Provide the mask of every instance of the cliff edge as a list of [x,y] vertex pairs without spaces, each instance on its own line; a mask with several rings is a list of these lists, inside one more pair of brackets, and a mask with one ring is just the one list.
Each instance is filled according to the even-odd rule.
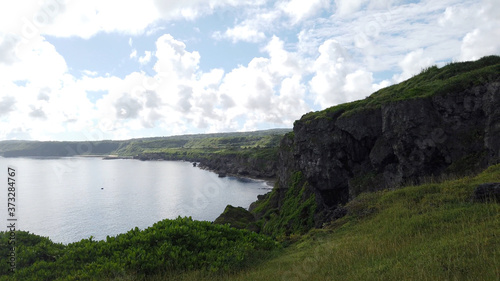
[[[458,176],[476,172],[500,161],[500,56],[490,56],[474,62],[454,63],[441,68],[433,67],[423,70],[421,74],[399,84],[380,90],[364,100],[337,106],[318,112],[308,113],[294,124],[293,131],[281,140],[277,173],[278,181],[274,191],[252,205],[251,210],[260,218],[263,229],[270,223],[279,225],[267,226],[267,230],[285,228],[284,234],[293,233],[288,226],[299,223],[310,225],[313,217],[315,227],[343,215],[342,206],[362,192],[391,188],[411,183],[418,183],[426,179],[449,175]],[[302,189],[300,202],[294,206],[303,210],[290,217],[292,221],[283,220],[283,209],[290,197],[288,193],[296,192],[298,187]],[[310,214],[311,204],[302,204],[312,197],[315,201],[314,214]]]

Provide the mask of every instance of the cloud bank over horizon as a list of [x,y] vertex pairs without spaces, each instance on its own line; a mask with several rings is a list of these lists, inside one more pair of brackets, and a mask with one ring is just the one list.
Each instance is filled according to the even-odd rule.
[[289,128],[305,113],[364,98],[379,89],[406,80],[432,64],[441,66],[449,62],[475,60],[487,55],[500,55],[500,9],[495,0],[471,1],[446,0],[441,1],[355,0],[310,0],[253,1],[229,0],[118,1],[31,0],[20,3],[5,4],[0,13],[0,140],[16,139],[49,140],[94,140],[177,135],[181,134],[255,130],[283,127]]

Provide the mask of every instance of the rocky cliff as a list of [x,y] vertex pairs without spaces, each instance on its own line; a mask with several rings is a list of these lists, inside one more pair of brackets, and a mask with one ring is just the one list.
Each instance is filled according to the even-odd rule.
[[273,194],[275,204],[266,209],[279,208],[285,204],[285,194],[290,187],[295,173],[301,172],[309,194],[314,194],[316,202],[315,226],[319,225],[342,213],[339,207],[360,193],[399,186],[445,175],[461,175],[477,171],[500,161],[500,57],[492,56],[473,63],[461,63],[449,65],[440,69],[436,67],[428,69],[416,77],[375,94],[363,101],[335,107],[319,112],[306,114],[294,124],[293,132],[286,135],[281,142],[277,172],[278,183]]
[[[199,166],[213,171],[221,175],[230,175],[253,178],[274,180],[276,176],[277,164],[277,159],[271,155],[271,157],[251,157],[254,155],[245,155],[236,154],[232,155],[214,156],[213,157],[201,160]],[[275,154],[276,149],[272,149],[272,154]]]

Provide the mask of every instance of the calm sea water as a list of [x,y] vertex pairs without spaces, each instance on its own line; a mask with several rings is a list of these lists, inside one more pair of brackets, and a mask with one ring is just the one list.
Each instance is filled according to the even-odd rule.
[[211,221],[221,214],[227,204],[247,208],[251,202],[256,200],[257,195],[266,193],[271,189],[265,182],[232,178],[220,178],[214,173],[193,167],[191,163],[170,161],[104,160],[98,158],[76,157],[74,158],[40,159],[24,158],[0,158],[0,181],[4,187],[0,194],[1,220],[5,225],[7,221],[7,166],[14,166],[17,170],[17,188],[16,197],[20,229],[44,236],[48,236],[54,242],[70,243],[92,236],[98,240],[126,232],[136,226],[143,229],[160,220],[182,216],[190,216],[194,219]]

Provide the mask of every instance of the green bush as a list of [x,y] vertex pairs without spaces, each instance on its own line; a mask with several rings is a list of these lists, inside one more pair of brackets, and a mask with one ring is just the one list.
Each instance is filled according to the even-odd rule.
[[[227,225],[217,225],[204,221],[194,221],[190,218],[178,218],[173,220],[163,220],[144,230],[133,229],[126,233],[110,237],[103,241],[96,241],[90,238],[66,245],[54,243],[47,238],[19,231],[17,238],[18,245],[17,252],[17,270],[14,274],[8,271],[6,264],[7,250],[3,246],[1,252],[2,256],[0,280],[94,280],[127,276],[146,276],[168,272],[180,272],[192,270],[204,270],[208,272],[225,272],[242,268],[246,262],[264,253],[276,248],[278,244],[267,236],[244,230],[233,229]],[[9,234],[3,231],[0,235],[0,245],[6,245]]]

